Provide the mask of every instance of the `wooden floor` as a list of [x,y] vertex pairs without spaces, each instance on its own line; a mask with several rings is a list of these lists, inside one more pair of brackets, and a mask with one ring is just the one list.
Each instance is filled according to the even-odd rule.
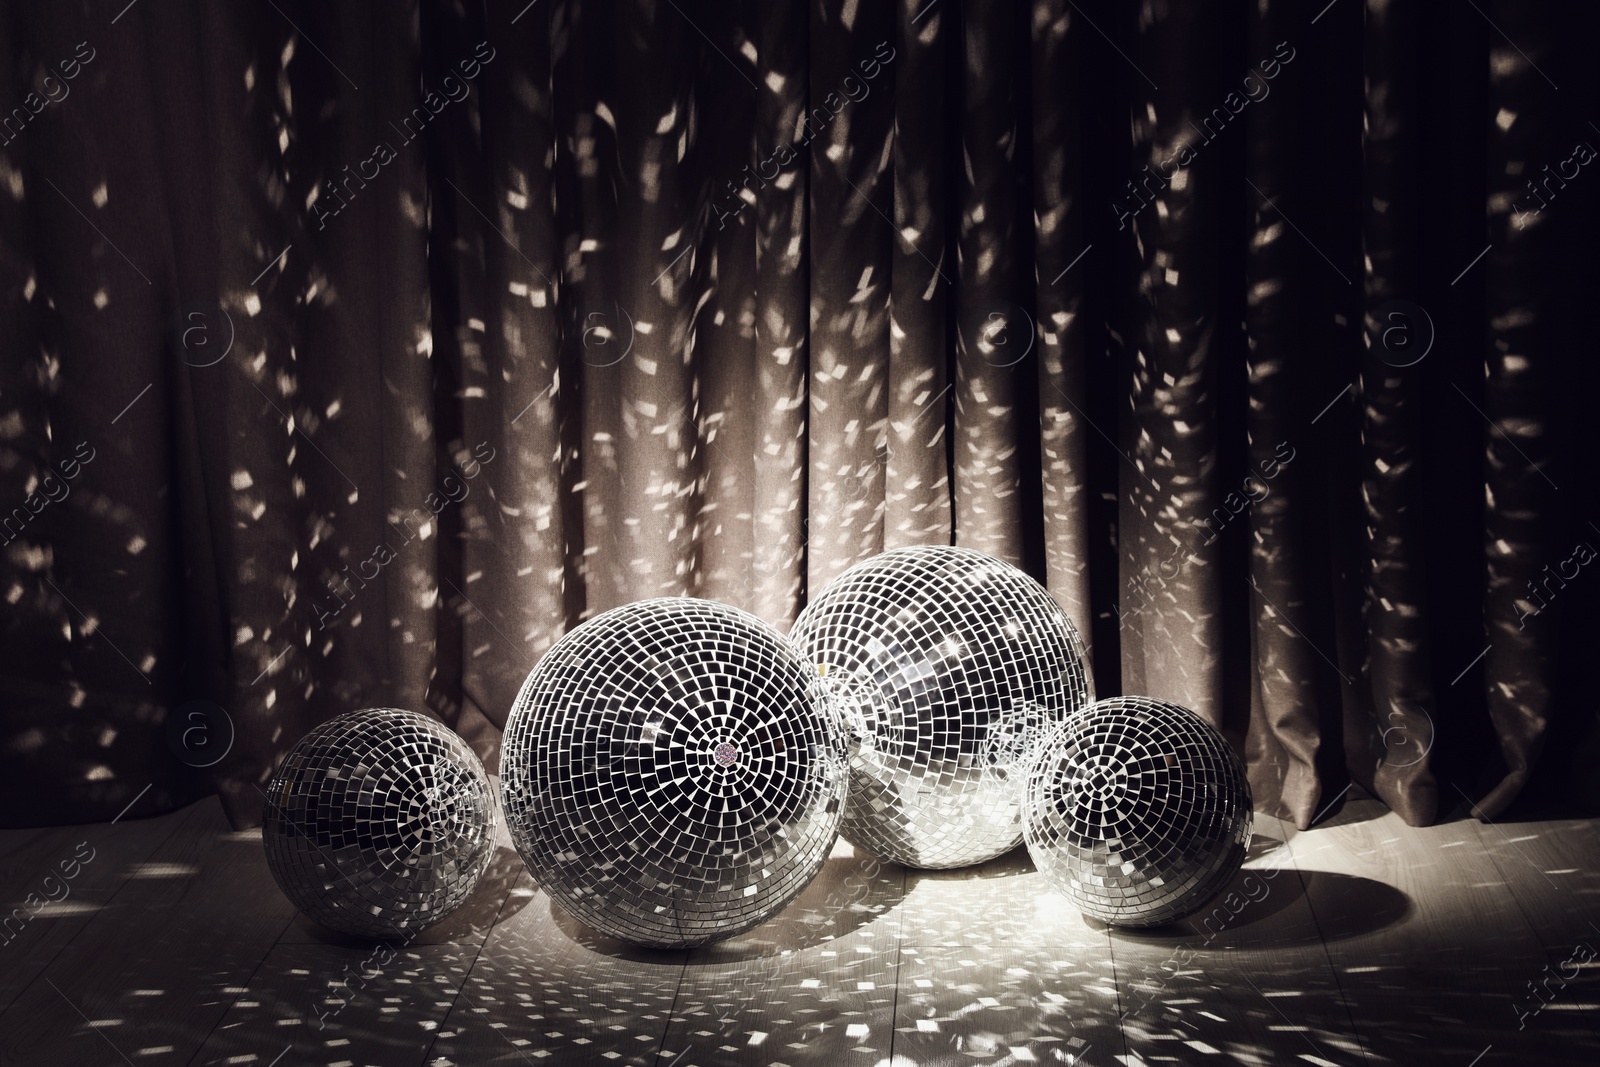
[[299,920],[267,874],[257,832],[230,832],[214,798],[161,818],[73,828],[0,831],[0,900],[27,913],[27,894],[60,898],[0,938],[0,1065],[488,1065],[935,1065],[1382,1064],[1600,1064],[1600,829],[1593,820],[1484,825],[1469,819],[1413,830],[1372,800],[1352,800],[1329,825],[1299,833],[1272,819],[1258,818],[1250,860],[1213,920],[1136,936],[1087,921],[1047,887],[1021,851],[970,871],[922,874],[875,862],[841,842],[817,883],[774,921],[729,943],[686,953],[640,952],[593,935],[553,908],[506,846],[467,907],[386,959]]

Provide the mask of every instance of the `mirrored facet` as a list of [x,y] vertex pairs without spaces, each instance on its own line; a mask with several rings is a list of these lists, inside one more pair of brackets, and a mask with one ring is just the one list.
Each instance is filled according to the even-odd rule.
[[1086,914],[1113,925],[1134,927],[1162,925],[1193,913],[1220,891],[1242,865],[1252,832],[1252,800],[1244,766],[1222,735],[1204,719],[1179,705],[1143,697],[1117,697],[1097,702],[1064,724],[1036,750],[1026,776],[1023,830],[1033,863]]
[[345,713],[313,729],[294,746],[269,784],[262,835],[270,871],[297,909],[326,928],[373,939],[404,936],[439,921],[468,897],[494,855],[495,802],[485,770],[469,746],[452,731],[430,716],[398,709],[374,708]]
[[846,570],[814,597],[791,630],[791,638],[811,657],[835,694],[852,732],[851,787],[841,832],[851,842],[908,867],[945,868],[975,864],[1006,852],[1021,841],[1015,768],[1042,733],[1094,698],[1084,648],[1074,625],[1045,589],[1021,570],[982,552],[946,546],[920,546],[884,553]]
[[847,779],[845,735],[817,673],[777,629],[738,609],[703,599],[664,598],[624,605],[584,622],[556,643],[529,676],[514,704],[503,739],[502,784],[508,823],[518,851],[548,893],[583,924],[617,939],[658,947],[682,947],[722,939],[750,929],[783,908],[818,873],[836,837]]

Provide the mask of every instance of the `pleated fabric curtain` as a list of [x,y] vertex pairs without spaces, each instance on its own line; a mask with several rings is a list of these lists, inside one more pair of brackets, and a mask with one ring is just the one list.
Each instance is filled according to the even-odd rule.
[[[493,760],[510,700],[540,654],[580,619],[637,598],[685,594],[731,602],[785,628],[812,592],[855,561],[904,544],[955,543],[997,554],[1041,578],[1091,641],[1099,689],[1177,700],[1218,725],[1247,758],[1258,809],[1310,826],[1358,782],[1416,825],[1462,810],[1494,818],[1516,799],[1596,801],[1597,730],[1583,675],[1595,637],[1588,563],[1600,538],[1590,423],[1594,206],[1592,12],[1529,3],[1195,4],[564,0],[479,4],[172,3],[6,6],[0,32],[12,116],[0,146],[0,489],[7,514],[0,682],[0,821],[23,826],[155,813],[215,789],[241,826],[255,822],[272,767],[308,727],[358,705],[431,709]],[[169,724],[186,699],[220,704],[237,732],[226,758],[204,769],[180,761]]]

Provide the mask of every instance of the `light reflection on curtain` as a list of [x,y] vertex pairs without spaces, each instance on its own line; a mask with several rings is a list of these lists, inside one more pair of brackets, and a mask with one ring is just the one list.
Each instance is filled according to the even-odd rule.
[[[786,626],[814,589],[855,561],[892,546],[953,542],[997,553],[1043,578],[1093,643],[1100,689],[1177,699],[1219,724],[1248,757],[1259,807],[1306,826],[1357,781],[1419,824],[1475,801],[1484,815],[1574,786],[1597,737],[1580,691],[1590,592],[1573,543],[1600,544],[1582,413],[1583,306],[1600,178],[1564,176],[1529,217],[1526,182],[1600,139],[1571,107],[1594,88],[1571,29],[1509,1],[1479,12],[1433,13],[1395,2],[1331,7],[1113,4],[553,2],[541,5],[207,5],[141,4],[116,21],[76,8],[10,6],[0,22],[10,101],[79,58],[69,92],[6,128],[0,151],[0,267],[4,273],[0,480],[6,510],[5,821],[27,825],[156,812],[214,788],[244,824],[275,761],[309,725],[357,704],[431,708],[489,756],[519,681],[559,635],[587,615],[639,597],[684,594],[727,600]],[[177,760],[164,726],[186,698],[224,706],[238,732],[227,759],[204,769]]]

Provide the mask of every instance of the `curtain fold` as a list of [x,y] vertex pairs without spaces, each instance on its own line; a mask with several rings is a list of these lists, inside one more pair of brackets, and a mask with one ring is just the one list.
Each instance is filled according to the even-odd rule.
[[7,4],[0,21],[0,510],[6,638],[0,657],[0,820],[14,826],[153,814],[216,790],[240,826],[260,818],[261,788],[290,745],[312,725],[358,705],[431,710],[494,762],[506,709],[537,658],[582,618],[643,596],[711,596],[786,627],[812,593],[853,562],[903,544],[961,543],[1018,563],[1043,581],[1091,642],[1098,689],[1177,700],[1217,724],[1246,757],[1258,808],[1307,827],[1359,783],[1415,824],[1567,798],[1593,804],[1600,738],[1584,675],[1600,590],[1587,304],[1596,273],[1595,72],[1579,54],[1596,13],[1508,1],[1443,10],[1386,0],[1309,10],[1287,4],[899,3],[596,0],[479,4],[214,5],[180,0],[116,12]]
[[[1280,54],[1300,56],[1292,43],[1286,53],[1278,46],[1300,36],[1298,19],[1287,5],[1266,5],[1251,13],[1246,49],[1249,65],[1237,88],[1248,101],[1242,198],[1247,212],[1244,300],[1246,424],[1243,469],[1227,490],[1251,501],[1248,569],[1250,649],[1257,670],[1250,691],[1250,725],[1246,749],[1255,782],[1278,782],[1283,804],[1300,826],[1310,821],[1324,802],[1324,709],[1339,707],[1337,668],[1318,650],[1335,648],[1325,606],[1332,594],[1327,567],[1321,450],[1306,430],[1317,413],[1308,401],[1322,393],[1333,376],[1318,372],[1323,359],[1307,322],[1320,311],[1317,283],[1339,277],[1320,263],[1304,263],[1288,218],[1313,215],[1300,163],[1305,147],[1301,132],[1305,111],[1316,90],[1307,87],[1304,70],[1285,69]],[[1203,539],[1221,538],[1228,528],[1210,515]]]

